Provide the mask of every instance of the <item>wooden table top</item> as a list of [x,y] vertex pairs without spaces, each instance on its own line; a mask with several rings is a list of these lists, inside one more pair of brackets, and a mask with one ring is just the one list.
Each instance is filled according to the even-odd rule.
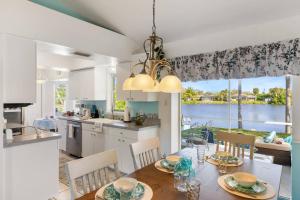
[[[136,179],[147,184],[152,188],[153,192],[153,200],[180,200],[185,199],[185,193],[182,193],[175,190],[173,184],[173,174],[164,173],[156,169],[153,164],[148,166],[134,172],[128,176]],[[203,200],[238,200],[245,199],[240,197],[233,195],[229,193],[224,190],[218,185],[217,180],[219,176],[218,170],[216,166],[209,163],[205,162],[205,164],[200,166],[196,168],[198,177],[201,181],[202,185],[201,184],[200,199]],[[239,167],[234,167],[228,168],[229,174],[238,171],[242,171],[249,172],[255,174],[259,178],[271,184],[278,193],[279,189],[282,169],[281,165],[267,163],[245,159],[243,165]],[[190,156],[195,158],[196,150],[190,149],[184,149],[178,153],[179,155]],[[95,200],[96,191],[95,191],[78,198],[78,200]],[[277,194],[276,196],[272,199],[277,199]]]

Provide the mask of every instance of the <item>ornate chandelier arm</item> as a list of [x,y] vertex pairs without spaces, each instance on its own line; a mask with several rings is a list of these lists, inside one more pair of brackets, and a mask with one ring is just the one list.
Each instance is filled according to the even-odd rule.
[[155,80],[157,77],[157,70],[159,66],[164,67],[166,67],[170,74],[171,74],[173,70],[169,62],[165,59],[161,60],[160,60],[155,63],[151,69],[150,74],[151,77]]

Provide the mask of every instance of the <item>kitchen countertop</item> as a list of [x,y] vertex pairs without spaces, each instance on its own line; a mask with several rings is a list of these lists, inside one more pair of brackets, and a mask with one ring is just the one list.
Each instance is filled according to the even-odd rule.
[[147,119],[144,123],[143,125],[136,125],[135,122],[131,122],[129,123],[118,120],[113,120],[104,118],[88,119],[84,120],[79,118],[80,117],[71,116],[73,117],[58,117],[58,119],[73,121],[76,121],[84,123],[92,124],[99,123],[103,123],[103,126],[108,127],[124,129],[130,130],[137,131],[145,129],[150,128],[160,127],[160,120],[158,119]]
[[39,136],[36,135],[38,134],[25,134],[14,136],[12,141],[6,140],[6,138],[4,134],[3,141],[3,147],[6,148],[11,147],[28,144],[41,142],[51,140],[56,140],[61,138],[61,135],[56,133],[50,132],[41,132]]

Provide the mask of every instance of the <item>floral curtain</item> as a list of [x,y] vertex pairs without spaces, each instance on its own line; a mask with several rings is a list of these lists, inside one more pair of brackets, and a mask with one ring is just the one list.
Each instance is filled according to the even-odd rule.
[[300,75],[300,55],[299,38],[291,40],[283,41],[272,43],[259,45],[242,47],[226,50],[188,56],[175,57],[169,60],[175,71],[182,81],[193,81],[217,79],[235,79],[268,76],[280,76],[289,74],[292,75]]

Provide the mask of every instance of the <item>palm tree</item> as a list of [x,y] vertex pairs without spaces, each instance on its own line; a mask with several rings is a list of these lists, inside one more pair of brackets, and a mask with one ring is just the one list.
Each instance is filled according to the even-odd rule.
[[[292,114],[291,116],[291,95],[292,97],[291,90],[291,76],[286,76],[286,106],[285,119],[286,123],[291,123],[292,119],[291,118]],[[286,133],[291,133],[291,127],[290,125],[286,125],[286,129],[285,127]]]
[[241,129],[243,128],[242,121],[242,110],[241,106],[242,100],[242,86],[241,79],[239,79],[238,82],[238,128]]

